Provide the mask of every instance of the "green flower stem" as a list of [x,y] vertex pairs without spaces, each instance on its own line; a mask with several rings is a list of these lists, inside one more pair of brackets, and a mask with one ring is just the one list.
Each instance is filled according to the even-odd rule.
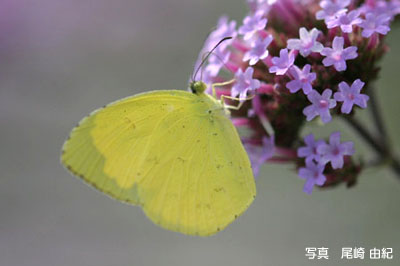
[[390,148],[388,136],[383,120],[380,110],[378,102],[376,97],[376,93],[375,88],[371,87],[368,87],[366,91],[369,97],[370,97],[369,102],[369,108],[372,114],[373,120],[374,118],[375,125],[379,134],[380,134],[380,138],[384,146]]
[[382,161],[387,163],[392,169],[394,171],[398,178],[400,178],[400,163],[398,159],[392,154],[390,149],[387,145],[386,142],[378,141],[361,123],[352,116],[342,116],[348,123],[352,128],[356,130],[359,135],[381,156]]

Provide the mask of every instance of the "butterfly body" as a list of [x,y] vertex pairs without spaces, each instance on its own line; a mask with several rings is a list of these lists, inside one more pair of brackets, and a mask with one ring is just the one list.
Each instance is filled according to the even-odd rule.
[[62,162],[72,173],[111,197],[122,201],[141,206],[148,217],[155,223],[167,229],[191,235],[211,235],[224,228],[243,212],[253,201],[256,191],[249,160],[236,131],[228,116],[229,112],[222,102],[209,95],[204,93],[204,83],[199,83],[192,93],[178,90],[155,91],[135,95],[112,103],[101,109],[95,111],[81,121],[77,127],[72,130],[70,137],[63,145]]

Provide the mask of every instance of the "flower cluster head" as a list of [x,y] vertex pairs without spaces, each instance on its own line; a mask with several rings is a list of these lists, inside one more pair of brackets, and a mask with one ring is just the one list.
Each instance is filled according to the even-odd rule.
[[310,193],[315,185],[324,187],[344,183],[350,186],[355,183],[356,178],[362,167],[361,163],[351,157],[355,153],[353,142],[340,142],[340,131],[333,132],[330,136],[316,140],[312,134],[302,138],[301,132],[310,122],[322,125],[329,123],[337,117],[350,117],[361,109],[367,108],[369,98],[368,94],[372,88],[369,84],[377,78],[379,70],[377,63],[388,49],[385,43],[385,36],[390,30],[390,24],[400,12],[400,0],[247,0],[249,12],[240,24],[222,17],[201,50],[196,68],[206,52],[211,50],[224,36],[233,38],[222,43],[208,59],[202,70],[195,78],[208,83],[222,82],[235,78],[233,83],[217,89],[217,97],[224,95],[235,97],[242,101],[250,95],[255,96],[252,100],[246,102],[240,110],[232,112],[232,120],[235,126],[247,128],[243,141],[252,163],[254,174],[258,174],[261,165],[266,162],[284,162],[296,164],[300,178],[306,179],[303,191]]

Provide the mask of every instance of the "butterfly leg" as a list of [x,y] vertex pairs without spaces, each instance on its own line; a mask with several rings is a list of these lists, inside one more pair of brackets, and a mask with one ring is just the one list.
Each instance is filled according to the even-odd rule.
[[210,86],[212,86],[212,94],[215,99],[216,97],[216,87],[220,87],[224,86],[229,85],[235,82],[235,79],[231,79],[231,80],[224,82],[218,83],[214,83]]
[[[239,110],[241,108],[245,101],[250,100],[256,96],[254,95],[252,95],[243,99],[242,99],[235,97],[228,96],[224,95],[222,95],[221,98],[221,103],[228,109],[235,110]],[[224,100],[225,99],[227,99],[239,101],[239,104],[237,106],[231,105],[226,104]]]

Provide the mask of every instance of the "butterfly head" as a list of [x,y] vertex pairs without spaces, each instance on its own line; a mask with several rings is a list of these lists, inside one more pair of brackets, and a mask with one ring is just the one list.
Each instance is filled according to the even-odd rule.
[[207,86],[204,82],[200,81],[192,81],[189,86],[189,87],[192,92],[193,93],[198,95],[204,93],[204,92],[207,88]]
[[[204,82],[200,81],[195,81],[195,77],[196,78],[199,71],[202,70],[202,67],[209,57],[220,44],[227,40],[229,40],[233,38],[234,37],[225,37],[219,41],[210,51],[206,53],[204,57],[201,61],[196,70],[192,76],[191,80],[189,87],[192,92],[193,93],[198,95],[204,93],[204,92],[207,88],[207,86]],[[202,73],[200,76],[202,77]],[[202,79],[201,77],[200,80]]]

